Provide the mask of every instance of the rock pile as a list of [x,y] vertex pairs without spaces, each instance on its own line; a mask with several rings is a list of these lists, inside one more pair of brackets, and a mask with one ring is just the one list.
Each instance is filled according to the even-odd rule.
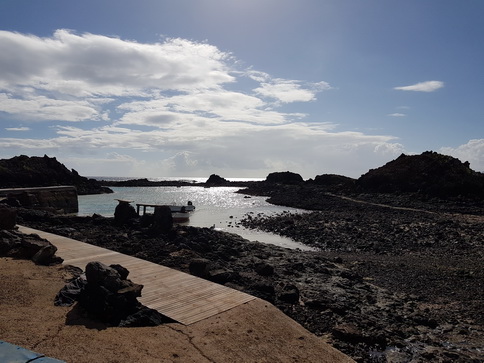
[[[48,241],[41,238],[36,234],[26,235],[17,231],[12,228],[4,229],[0,229],[0,256],[5,257],[10,257],[22,259],[29,259],[40,265],[50,265],[62,263],[63,259],[55,255],[57,248]],[[2,221],[1,223],[5,228],[6,222],[2,217],[5,213],[5,209],[0,209],[0,218]]]
[[136,327],[143,326],[156,326],[171,320],[158,312],[143,305],[136,299],[141,296],[143,285],[137,284],[128,279],[129,271],[121,265],[112,265],[108,266],[100,262],[91,262],[86,265],[85,273],[74,279],[61,290],[56,297],[55,304],[59,306],[71,306],[77,301],[82,308],[92,317],[112,326]]

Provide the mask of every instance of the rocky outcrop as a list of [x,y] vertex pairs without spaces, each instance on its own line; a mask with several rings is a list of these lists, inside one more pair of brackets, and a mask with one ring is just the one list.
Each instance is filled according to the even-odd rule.
[[0,188],[42,187],[47,186],[60,186],[71,185],[75,186],[79,195],[108,193],[112,192],[109,188],[103,187],[98,181],[81,176],[75,169],[68,170],[64,165],[57,161],[55,157],[51,158],[46,155],[43,157],[30,157],[23,155],[7,159],[0,160]]
[[270,173],[266,178],[266,182],[270,183],[287,184],[298,184],[304,182],[303,178],[299,174],[287,171],[285,172],[278,172]]
[[484,198],[484,174],[471,170],[468,162],[464,162],[452,157],[429,151],[418,155],[403,155],[379,168],[371,170],[359,178],[357,183],[360,188],[367,192],[400,193],[417,193],[434,197],[449,198],[460,196],[482,199]]
[[212,186],[217,186],[230,184],[230,182],[224,178],[219,176],[220,175],[213,174],[212,173],[206,182],[207,185]]

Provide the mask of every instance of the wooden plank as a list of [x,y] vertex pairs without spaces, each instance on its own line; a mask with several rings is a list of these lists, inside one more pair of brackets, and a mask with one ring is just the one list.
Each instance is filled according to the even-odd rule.
[[138,300],[145,305],[158,311],[168,317],[183,324],[188,325],[220,313],[255,299],[255,297],[227,287],[157,264],[79,241],[26,227],[19,226],[20,231],[27,234],[34,233],[48,240],[58,248],[57,255],[64,258],[64,264],[70,264],[84,269],[88,262],[97,261],[107,264],[119,264],[127,268],[130,272],[129,279],[136,283],[144,285],[142,296]]

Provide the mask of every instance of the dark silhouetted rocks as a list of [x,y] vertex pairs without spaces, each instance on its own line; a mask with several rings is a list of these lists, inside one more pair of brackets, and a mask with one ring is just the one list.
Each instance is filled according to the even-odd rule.
[[15,230],[0,230],[0,256],[5,257],[11,257],[21,259],[28,259],[39,265],[52,265],[62,263],[63,259],[55,255],[57,248],[48,241],[41,238],[36,234],[26,235]]
[[126,202],[119,202],[115,209],[114,216],[114,220],[117,225],[123,225],[130,222],[132,219],[136,219],[139,217],[135,209],[130,203]]
[[266,182],[270,183],[285,184],[298,184],[304,182],[303,178],[299,174],[287,171],[283,172],[278,172],[270,173],[266,178]]
[[403,155],[379,168],[371,170],[359,178],[357,183],[360,188],[367,192],[394,193],[417,193],[434,197],[449,198],[460,196],[482,199],[484,195],[484,174],[471,170],[468,162],[462,162],[456,158],[429,151],[418,155]]
[[324,187],[331,191],[353,191],[356,185],[356,179],[351,178],[339,175],[331,174],[325,174],[321,175],[317,175],[314,179],[313,184]]
[[6,205],[4,205],[0,204],[0,229],[4,229],[11,230],[15,228],[17,217],[17,212],[15,208],[11,208]]
[[78,195],[109,193],[113,192],[108,188],[104,187],[96,180],[80,176],[76,170],[68,170],[64,165],[57,161],[55,157],[51,158],[46,155],[43,157],[30,157],[23,155],[7,159],[0,159],[0,188],[42,187],[47,186],[51,186],[72,185],[76,187]]
[[210,176],[206,182],[206,185],[213,186],[217,186],[230,184],[231,183],[227,180],[223,178],[218,175],[214,174],[210,175]]
[[169,206],[160,206],[155,208],[153,216],[153,223],[151,227],[151,231],[156,234],[163,233],[167,233],[171,231],[173,227],[173,218],[171,210]]

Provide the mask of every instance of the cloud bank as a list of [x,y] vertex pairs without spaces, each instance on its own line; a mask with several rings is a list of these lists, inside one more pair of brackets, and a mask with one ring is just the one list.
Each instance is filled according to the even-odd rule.
[[331,92],[332,86],[325,81],[311,82],[273,77],[267,73],[251,69],[241,69],[236,58],[212,45],[178,38],[169,38],[156,43],[143,43],[88,33],[80,34],[66,30],[58,30],[49,38],[0,30],[0,120],[8,131],[22,131],[21,137],[0,137],[0,156],[8,157],[22,153],[36,155],[45,153],[54,156],[87,175],[166,176],[204,176],[214,172],[227,176],[264,176],[273,171],[290,170],[309,178],[322,173],[338,173],[350,176],[357,176],[403,152],[403,147],[394,137],[386,135],[368,135],[357,132],[334,131],[336,126],[323,120],[312,120],[298,108],[302,103],[315,101],[323,92]]

